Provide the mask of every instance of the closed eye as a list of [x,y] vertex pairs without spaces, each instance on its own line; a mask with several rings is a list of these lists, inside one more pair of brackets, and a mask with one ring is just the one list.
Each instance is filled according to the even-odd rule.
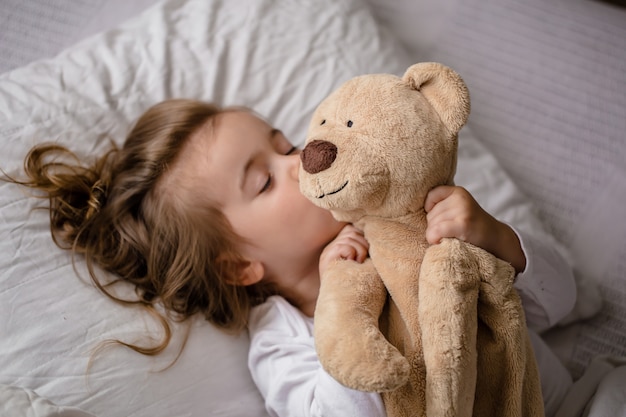
[[263,186],[259,192],[259,194],[261,194],[268,190],[270,187],[272,183],[272,176],[273,175],[269,174],[266,181]]
[[[273,176],[270,172],[267,177],[267,179],[259,191],[259,195],[269,190],[273,182]],[[298,151],[298,148],[295,146],[291,146],[288,150],[284,155],[287,156],[293,154],[293,153]],[[279,132],[281,131],[276,131]]]

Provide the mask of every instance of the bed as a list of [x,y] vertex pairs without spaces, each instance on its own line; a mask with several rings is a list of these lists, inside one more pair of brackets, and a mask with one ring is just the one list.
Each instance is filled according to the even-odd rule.
[[[295,144],[302,144],[310,113],[325,96],[346,79],[363,73],[382,72],[401,74],[411,63],[428,60],[443,62],[457,70],[467,82],[472,96],[472,115],[460,139],[472,145],[463,152],[486,151],[478,165],[459,168],[482,172],[502,194],[477,190],[480,202],[497,210],[514,201],[520,205],[519,221],[539,222],[568,252],[579,282],[580,301],[570,321],[544,335],[577,381],[589,381],[589,368],[600,369],[594,381],[572,395],[586,404],[599,386],[619,387],[622,400],[626,394],[626,374],[620,360],[626,353],[626,133],[626,9],[618,5],[588,0],[341,0],[144,0],[140,1],[60,0],[54,2],[1,0],[0,41],[0,169],[16,176],[29,147],[43,140],[61,142],[87,158],[106,149],[110,139],[120,142],[135,118],[148,106],[169,97],[193,97],[223,104],[247,104],[281,128]],[[33,415],[156,416],[267,416],[246,366],[248,336],[226,334],[200,319],[189,322],[189,342],[172,367],[188,327],[176,325],[173,344],[159,357],[146,357],[118,346],[92,356],[95,346],[114,337],[131,343],[158,336],[159,327],[142,312],[115,304],[90,285],[83,263],[57,248],[50,239],[46,211],[34,209],[42,204],[14,185],[0,183],[0,415],[13,416],[28,408]],[[599,294],[602,308],[588,300]],[[120,286],[120,294],[131,294],[133,290]],[[587,409],[591,416],[607,411]]]

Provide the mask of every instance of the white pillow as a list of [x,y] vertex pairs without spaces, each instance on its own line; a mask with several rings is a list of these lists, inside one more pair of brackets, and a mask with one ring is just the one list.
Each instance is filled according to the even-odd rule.
[[[170,0],[158,4],[124,26],[90,38],[50,60],[38,62],[0,76],[0,168],[16,176],[28,149],[37,142],[54,140],[64,144],[87,158],[106,149],[109,137],[121,143],[130,125],[148,106],[170,97],[199,98],[224,105],[237,104],[249,105],[286,132],[295,143],[302,143],[311,111],[331,91],[348,78],[364,73],[385,72],[401,74],[411,63],[393,38],[380,30],[361,0],[223,0]],[[47,213],[33,208],[42,204],[15,185],[0,184],[0,384],[29,388],[59,405],[78,407],[99,416],[127,416],[266,415],[261,400],[246,367],[248,337],[227,335],[200,319],[194,320],[185,349],[175,365],[163,371],[176,356],[185,328],[177,326],[171,347],[162,355],[149,358],[121,347],[109,348],[96,357],[88,376],[86,370],[92,349],[106,339],[117,338],[129,342],[144,342],[150,333],[158,335],[159,327],[141,310],[118,306],[93,288],[87,279],[81,281],[73,269],[70,254],[57,248],[50,238]],[[76,258],[78,273],[87,278],[82,259]]]

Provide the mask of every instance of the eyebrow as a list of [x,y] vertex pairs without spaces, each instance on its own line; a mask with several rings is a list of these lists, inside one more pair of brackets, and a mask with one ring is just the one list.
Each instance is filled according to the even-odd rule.
[[[246,178],[247,178],[248,172],[253,163],[256,158],[256,154],[255,154],[250,158],[249,158],[245,165],[244,164],[243,173],[240,180],[239,185],[240,190],[243,190]],[[277,135],[281,133],[282,132],[278,129],[274,128],[273,127],[269,133],[269,141],[271,142]]]
[[283,133],[278,129],[274,128],[272,128],[269,133],[268,141],[272,147],[276,147],[277,146],[276,142],[276,138],[279,134]]

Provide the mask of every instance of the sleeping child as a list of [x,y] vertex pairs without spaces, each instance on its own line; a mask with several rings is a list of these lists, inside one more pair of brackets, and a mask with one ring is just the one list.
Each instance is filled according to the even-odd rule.
[[[95,266],[110,272],[137,287],[137,303],[157,314],[157,302],[182,320],[199,313],[216,326],[235,331],[250,331],[249,369],[271,416],[385,416],[380,394],[354,391],[340,385],[323,370],[315,354],[312,329],[321,271],[338,258],[362,263],[368,255],[368,243],[356,227],[336,221],[329,212],[312,204],[300,193],[298,184],[299,152],[283,135],[251,110],[236,107],[222,108],[203,102],[181,99],[164,101],[147,110],[136,123],[121,148],[115,148],[85,166],[69,149],[48,143],[35,146],[25,159],[26,178],[9,180],[40,191],[49,201],[51,226],[56,243],[85,257],[93,283],[112,298]],[[540,372],[547,416],[554,413],[572,382],[566,370],[537,334],[555,324],[573,308],[576,293],[572,270],[558,250],[531,230],[522,230],[498,220],[483,209],[464,187],[444,186],[433,189],[427,197],[428,224],[427,239],[433,244],[446,237],[457,237],[478,246],[511,263],[517,273],[515,285],[522,299]],[[127,345],[141,353],[154,356],[164,350],[170,341],[168,336],[155,346]],[[167,319],[162,316],[162,325],[168,329]]]

